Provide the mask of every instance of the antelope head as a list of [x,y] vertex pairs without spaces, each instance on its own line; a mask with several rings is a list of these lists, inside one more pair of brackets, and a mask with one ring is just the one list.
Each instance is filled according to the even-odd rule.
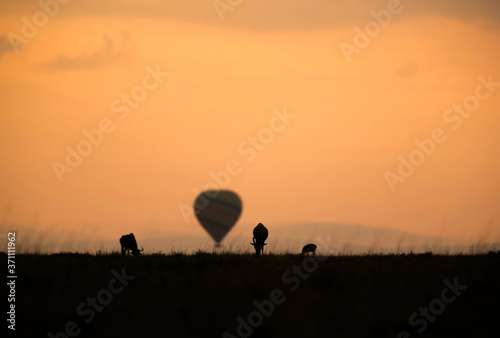
[[255,236],[253,239],[253,243],[249,243],[254,247],[257,256],[260,256],[261,252],[263,252],[263,247],[268,244],[266,243],[259,243],[255,241]]

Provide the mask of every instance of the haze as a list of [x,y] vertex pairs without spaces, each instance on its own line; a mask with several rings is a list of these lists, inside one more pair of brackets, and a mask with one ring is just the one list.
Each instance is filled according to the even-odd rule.
[[[500,5],[494,1],[353,1],[308,1],[304,0],[219,2],[205,1],[68,1],[46,1],[46,23],[39,3],[31,1],[2,1],[0,5],[0,219],[2,232],[19,229],[27,233],[71,234],[72,240],[115,241],[123,234],[133,232],[140,238],[209,238],[193,216],[182,212],[184,206],[191,208],[198,193],[206,188],[220,187],[237,191],[243,202],[243,215],[225,240],[251,237],[251,228],[261,221],[271,230],[302,224],[304,236],[309,236],[308,224],[350,224],[438,238],[450,238],[467,243],[500,241],[499,173],[500,117]],[[284,230],[273,238],[284,240]],[[72,150],[84,156],[68,155]]]

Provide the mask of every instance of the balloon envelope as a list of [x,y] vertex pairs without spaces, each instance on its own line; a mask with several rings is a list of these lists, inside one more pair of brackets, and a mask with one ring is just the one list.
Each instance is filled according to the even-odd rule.
[[195,214],[199,222],[217,243],[221,241],[235,224],[240,216],[242,209],[242,204],[241,200],[237,194],[229,190],[209,190],[199,194],[194,203],[194,208]]

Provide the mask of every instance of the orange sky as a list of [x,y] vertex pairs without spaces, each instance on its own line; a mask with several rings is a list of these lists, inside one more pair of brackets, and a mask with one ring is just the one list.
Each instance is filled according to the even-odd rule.
[[[45,21],[39,3],[26,1],[0,3],[0,221],[3,229],[30,225],[42,229],[98,229],[105,238],[139,229],[193,235],[205,234],[193,217],[186,223],[178,206],[192,205],[197,193],[213,180],[210,173],[225,170],[228,162],[237,161],[241,172],[231,177],[227,188],[238,192],[244,202],[242,217],[234,229],[241,234],[260,222],[269,226],[313,222],[335,222],[398,229],[414,233],[499,241],[500,146],[500,48],[499,5],[494,1],[401,1],[398,13],[369,38],[369,44],[346,58],[340,46],[355,45],[356,29],[375,22],[372,12],[386,11],[389,1],[284,1],[245,1],[223,13],[215,9],[212,1],[111,1],[103,2],[47,0],[52,16]],[[89,154],[67,172],[55,172],[54,163],[65,165],[69,146],[73,150],[86,138],[83,133],[100,127],[107,132],[90,149],[80,146]],[[431,138],[436,127],[442,130],[441,140],[406,179],[397,167],[413,153],[420,162],[416,141]],[[465,118],[453,111],[454,104],[466,104]],[[24,37],[17,52],[12,48],[12,36]],[[276,113],[290,115],[285,124],[273,118]],[[35,21],[40,24],[36,33],[23,26]],[[387,171],[402,177],[388,184]],[[248,138],[257,136],[258,145],[252,146]],[[275,132],[265,131],[273,120]],[[128,108],[124,96],[132,97]],[[482,83],[490,78],[489,88]]]

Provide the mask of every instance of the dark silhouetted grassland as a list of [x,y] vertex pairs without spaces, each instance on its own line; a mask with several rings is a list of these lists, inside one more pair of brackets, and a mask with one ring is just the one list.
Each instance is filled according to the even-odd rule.
[[[68,321],[75,321],[82,330],[78,337],[222,337],[226,331],[237,337],[238,315],[246,320],[249,314],[256,309],[252,302],[268,300],[273,289],[280,289],[286,299],[253,333],[252,337],[397,337],[400,331],[406,330],[414,337],[499,337],[500,328],[500,253],[476,255],[439,256],[430,254],[408,255],[331,256],[323,261],[317,261],[317,269],[308,274],[295,291],[290,290],[298,285],[291,272],[283,279],[284,273],[295,265],[302,266],[305,258],[297,255],[265,255],[259,258],[244,254],[221,254],[199,253],[194,255],[174,254],[156,254],[137,257],[126,257],[116,254],[97,254],[17,255],[17,337],[46,337],[49,332],[61,332]],[[440,296],[445,285],[442,280],[453,281],[455,277],[467,287],[420,335],[408,322],[409,316]],[[76,307],[108,286],[113,270],[121,271],[123,267],[127,274],[137,276],[122,292],[113,296],[113,300],[88,324],[83,321],[89,317],[76,314]],[[314,267],[313,260],[308,259],[309,268]]]

